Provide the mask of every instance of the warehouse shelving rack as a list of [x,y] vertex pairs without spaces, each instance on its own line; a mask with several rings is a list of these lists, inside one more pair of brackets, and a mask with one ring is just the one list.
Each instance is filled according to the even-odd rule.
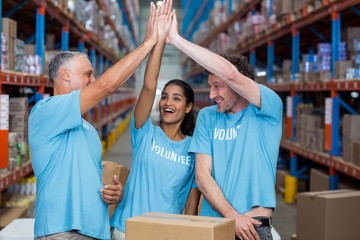
[[[50,28],[58,33],[61,39],[60,44],[57,44],[61,50],[68,50],[76,45],[79,52],[85,52],[85,46],[89,48],[89,57],[97,75],[100,75],[113,64],[120,59],[120,53],[115,53],[104,45],[102,40],[97,36],[85,28],[78,20],[74,18],[72,13],[67,9],[57,5],[52,0],[24,0],[18,3],[12,1],[0,0],[0,17],[3,10],[7,12],[7,17],[14,17],[20,23],[22,30],[27,29],[32,30],[34,34],[29,36],[25,43],[32,43],[35,39],[36,49],[36,54],[40,56],[43,61],[45,51],[44,47],[45,37],[45,32]],[[91,110],[91,114],[86,114],[84,118],[93,117],[93,124],[102,139],[106,141],[114,127],[115,122],[119,123],[119,119],[125,119],[132,109],[136,100],[133,87],[121,87],[116,93],[104,100]],[[6,92],[6,89],[10,87],[32,87],[36,92],[29,102],[36,101],[42,99],[42,95],[51,93],[51,84],[47,75],[36,75],[4,70],[0,72],[0,93]],[[0,178],[0,196],[2,191],[14,183],[32,172],[31,162],[28,161],[15,170]],[[3,168],[7,166],[8,156],[8,130],[0,130],[0,166]],[[130,26],[132,30],[134,44],[137,38],[136,25],[135,19],[131,18],[127,4],[125,0],[118,0],[119,7],[122,11],[125,24]],[[115,25],[109,16],[105,17],[106,23],[109,24],[119,40],[119,47],[126,52],[132,50],[127,47],[123,38],[116,30]],[[107,11],[101,0],[96,0],[101,10]],[[34,26],[31,26],[31,22],[35,22]],[[0,20],[0,29],[1,31],[2,25]]]
[[[244,54],[249,56],[250,62],[255,67],[259,56],[267,62],[268,86],[277,92],[286,95],[286,135],[288,139],[281,142],[281,148],[290,152],[290,174],[296,177],[303,177],[302,175],[307,168],[298,169],[298,155],[329,168],[330,179],[329,184],[329,189],[336,189],[338,181],[337,171],[360,181],[360,167],[344,161],[340,156],[340,150],[338,145],[339,137],[339,131],[340,105],[353,114],[357,114],[351,107],[341,100],[339,92],[360,91],[360,80],[354,80],[350,81],[346,80],[332,79],[328,82],[315,82],[299,84],[294,81],[299,73],[300,52],[313,43],[301,44],[300,35],[305,29],[312,32],[318,37],[324,39],[323,34],[319,33],[316,28],[323,29],[327,27],[319,25],[322,21],[329,20],[326,24],[331,24],[331,32],[326,34],[331,35],[332,51],[332,59],[331,68],[333,77],[335,61],[339,59],[339,49],[341,30],[341,14],[345,11],[352,11],[358,14],[357,8],[360,4],[360,0],[323,0],[321,7],[316,9],[312,2],[303,6],[298,12],[287,14],[265,30],[249,37],[226,52],[230,54]],[[296,107],[300,100],[299,93],[315,93],[324,92],[330,96],[325,99],[325,153],[307,149],[294,142]],[[290,41],[292,66],[291,82],[280,84],[273,83],[273,66],[277,55],[286,55],[284,48],[288,46]],[[220,33],[225,31],[249,11],[259,7],[261,1],[253,0],[233,12],[225,23],[212,30],[200,45],[206,48]],[[207,97],[209,90],[203,88],[195,89],[197,97],[196,109],[213,104]],[[183,78],[189,80],[203,76],[203,70],[198,64],[194,64],[184,73]],[[183,65],[189,58],[185,57],[182,61]],[[285,47],[275,48],[280,43]],[[310,29],[310,24],[315,26]]]

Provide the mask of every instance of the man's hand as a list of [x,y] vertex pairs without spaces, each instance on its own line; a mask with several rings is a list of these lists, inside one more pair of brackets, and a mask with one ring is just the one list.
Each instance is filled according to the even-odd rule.
[[144,41],[144,43],[148,43],[149,45],[154,46],[156,43],[158,39],[158,27],[159,10],[157,10],[155,5],[152,1],[150,4],[150,13],[148,21],[146,27],[146,31]]
[[171,24],[167,39],[166,40],[167,43],[172,44],[173,40],[174,42],[176,38],[179,37],[178,28],[178,26],[176,14],[174,14],[173,13],[172,18]]
[[158,33],[159,41],[160,39],[165,41],[168,35],[171,24],[172,19],[174,14],[175,14],[175,10],[172,11],[172,0],[164,0],[162,4],[159,8],[158,11],[159,11],[158,28]]
[[116,204],[122,200],[123,196],[123,187],[121,183],[119,181],[116,175],[113,176],[113,181],[114,185],[105,185],[103,189],[100,190],[101,194],[102,197],[105,202],[109,204]]
[[242,240],[260,240],[260,239],[255,229],[254,224],[256,225],[260,225],[262,223],[250,217],[245,215],[237,214],[235,217],[235,231],[236,237],[237,237]]

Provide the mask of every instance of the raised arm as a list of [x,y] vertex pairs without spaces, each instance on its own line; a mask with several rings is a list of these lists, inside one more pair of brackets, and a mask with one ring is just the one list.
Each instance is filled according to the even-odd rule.
[[130,78],[134,73],[141,63],[146,57],[153,48],[156,43],[158,38],[157,33],[157,28],[158,16],[155,5],[151,1],[150,8],[150,15],[148,21],[148,25],[143,43],[141,44],[135,49],[124,57],[109,69],[102,75],[100,76],[98,80],[82,90],[80,95],[81,101],[81,109],[82,115],[88,111],[107,96],[109,95],[119,88],[124,82]]
[[[136,105],[134,114],[135,126],[136,128],[140,128],[146,121],[150,115],[155,97],[158,79],[161,63],[162,58],[165,46],[166,40],[170,26],[173,13],[172,11],[172,0],[168,0],[163,3],[157,10],[159,14],[157,33],[158,33],[158,41],[150,55],[146,67],[143,85],[140,93],[138,101]],[[148,25],[147,25],[148,28],[153,27]]]
[[251,79],[247,77],[242,74],[228,61],[222,57],[202,47],[192,43],[181,37],[178,33],[176,15],[173,18],[167,41],[181,51],[187,55],[192,59],[211,73],[217,76],[225,81],[233,90],[246,99],[251,103],[260,108],[261,108],[260,89],[257,83]]

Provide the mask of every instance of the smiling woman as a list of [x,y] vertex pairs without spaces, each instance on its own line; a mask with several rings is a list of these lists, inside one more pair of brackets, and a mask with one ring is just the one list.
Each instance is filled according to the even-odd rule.
[[[176,79],[169,81],[162,91],[159,103],[160,119],[159,127],[151,122],[150,116],[157,89],[158,77],[166,40],[174,12],[172,8],[172,0],[164,2],[159,8],[158,41],[147,62],[143,85],[135,109],[131,124],[132,151],[133,149],[132,166],[124,191],[124,198],[118,206],[111,220],[111,225],[115,228],[112,235],[112,239],[119,240],[124,238],[126,220],[131,217],[140,215],[147,212],[158,212],[178,214],[196,214],[199,197],[199,192],[194,184],[195,162],[194,155],[187,152],[190,145],[195,124],[192,108],[194,103],[194,93],[190,86],[183,81]],[[166,193],[166,195],[158,193]],[[190,202],[195,204],[187,204]]]

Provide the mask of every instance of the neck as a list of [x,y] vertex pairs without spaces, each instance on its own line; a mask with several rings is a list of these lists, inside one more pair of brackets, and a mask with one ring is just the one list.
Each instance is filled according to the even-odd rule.
[[249,101],[242,97],[240,97],[238,102],[237,102],[236,106],[235,106],[229,111],[226,112],[230,114],[237,113],[243,110],[249,106]]
[[54,91],[54,96],[58,95],[67,94],[71,92],[68,88],[67,90],[67,87],[64,86],[54,85],[53,89]]
[[166,135],[166,136],[172,140],[177,141],[179,141],[185,138],[186,137],[181,131],[180,124],[178,123],[171,125],[161,123],[160,126],[160,127]]

